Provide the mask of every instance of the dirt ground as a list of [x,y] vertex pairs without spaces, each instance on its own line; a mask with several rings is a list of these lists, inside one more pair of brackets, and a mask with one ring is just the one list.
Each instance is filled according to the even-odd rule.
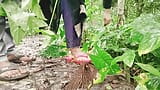
[[[47,39],[43,36],[33,36],[31,37],[27,37],[27,38],[23,40],[23,42],[15,48],[15,52],[17,52],[17,54],[24,55],[25,55],[36,58],[36,60],[29,63],[25,65],[22,65],[20,64],[21,67],[27,69],[30,73],[30,75],[24,79],[17,81],[10,81],[8,82],[0,81],[0,90],[63,90],[65,85],[68,83],[71,77],[75,70],[77,70],[79,66],[75,64],[67,63],[66,63],[64,59],[60,58],[52,59],[47,59],[40,57],[39,53],[37,53],[46,47],[43,44],[43,42]],[[110,76],[106,77],[106,79],[104,83],[97,85],[92,86],[91,89],[92,90],[134,90],[134,86],[130,84],[128,84],[125,78],[121,75],[116,75],[114,76]],[[80,90],[84,90],[86,89],[82,89]]]

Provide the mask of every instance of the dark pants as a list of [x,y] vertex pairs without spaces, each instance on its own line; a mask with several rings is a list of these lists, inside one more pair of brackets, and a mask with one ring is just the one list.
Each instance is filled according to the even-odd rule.
[[47,20],[47,22],[46,20],[47,24],[49,24],[51,17],[52,13],[50,8],[51,4],[51,1],[49,0],[40,0],[39,6],[40,4],[42,11],[44,15]]
[[61,0],[61,9],[63,17],[65,29],[66,34],[65,32],[66,35],[67,45],[68,48],[78,47],[79,45],[80,47],[81,37],[78,37],[75,30],[73,22],[73,17],[71,15],[71,11],[69,6],[67,0]]
[[[80,46],[81,39],[81,35],[80,37],[77,36],[74,26],[73,21],[73,17],[71,15],[71,10],[68,4],[68,0],[61,0],[60,4],[61,10],[61,12],[63,16],[65,31],[66,38],[67,44],[67,48],[71,48]],[[41,0],[40,4],[45,17],[49,20],[47,21],[50,21],[51,13],[49,6],[50,8],[50,0]],[[84,0],[81,0],[81,3],[84,4]]]

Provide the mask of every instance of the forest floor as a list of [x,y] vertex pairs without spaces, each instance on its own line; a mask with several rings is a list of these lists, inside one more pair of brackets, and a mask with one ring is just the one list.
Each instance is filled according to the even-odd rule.
[[[44,36],[40,35],[36,36],[31,36],[24,39],[22,43],[15,48],[15,52],[20,55],[25,55],[36,58],[36,60],[30,63],[23,65],[20,64],[20,66],[26,69],[30,72],[31,72],[29,76],[24,79],[17,81],[11,81],[7,82],[3,81],[0,81],[0,90],[63,90],[65,86],[69,81],[74,71],[78,69],[79,65],[78,65],[71,63],[66,63],[64,59],[62,57],[54,59],[47,59],[40,56],[39,53],[45,46],[43,43],[46,39]],[[125,79],[123,75],[115,75],[113,76],[107,76],[105,81],[101,84],[92,86],[91,89],[92,90],[134,90],[134,86],[128,83],[126,79]],[[106,89],[106,87],[111,88],[113,89]],[[84,90],[86,89],[82,89],[80,90]]]

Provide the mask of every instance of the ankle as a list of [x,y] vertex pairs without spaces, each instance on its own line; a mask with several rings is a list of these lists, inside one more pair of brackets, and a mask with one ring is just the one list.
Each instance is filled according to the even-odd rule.
[[78,54],[82,53],[82,52],[80,48],[81,47],[73,47],[75,48],[70,48],[70,51],[73,56],[76,56]]
[[72,52],[70,53],[75,52],[80,52],[80,50],[81,52],[80,47],[76,47],[68,49]]

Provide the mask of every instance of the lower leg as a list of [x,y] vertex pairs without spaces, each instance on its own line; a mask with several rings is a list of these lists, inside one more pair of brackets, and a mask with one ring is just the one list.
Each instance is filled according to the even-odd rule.
[[[64,23],[66,34],[65,32],[66,36],[67,46],[71,52],[74,62],[75,61],[78,63],[85,62],[89,62],[90,60],[87,54],[81,51],[80,46],[81,38],[81,34],[79,37],[77,34],[74,26],[72,14],[71,16],[71,12],[72,13],[69,7],[67,0],[61,0],[61,9],[64,21]],[[70,60],[72,61],[71,58]]]

